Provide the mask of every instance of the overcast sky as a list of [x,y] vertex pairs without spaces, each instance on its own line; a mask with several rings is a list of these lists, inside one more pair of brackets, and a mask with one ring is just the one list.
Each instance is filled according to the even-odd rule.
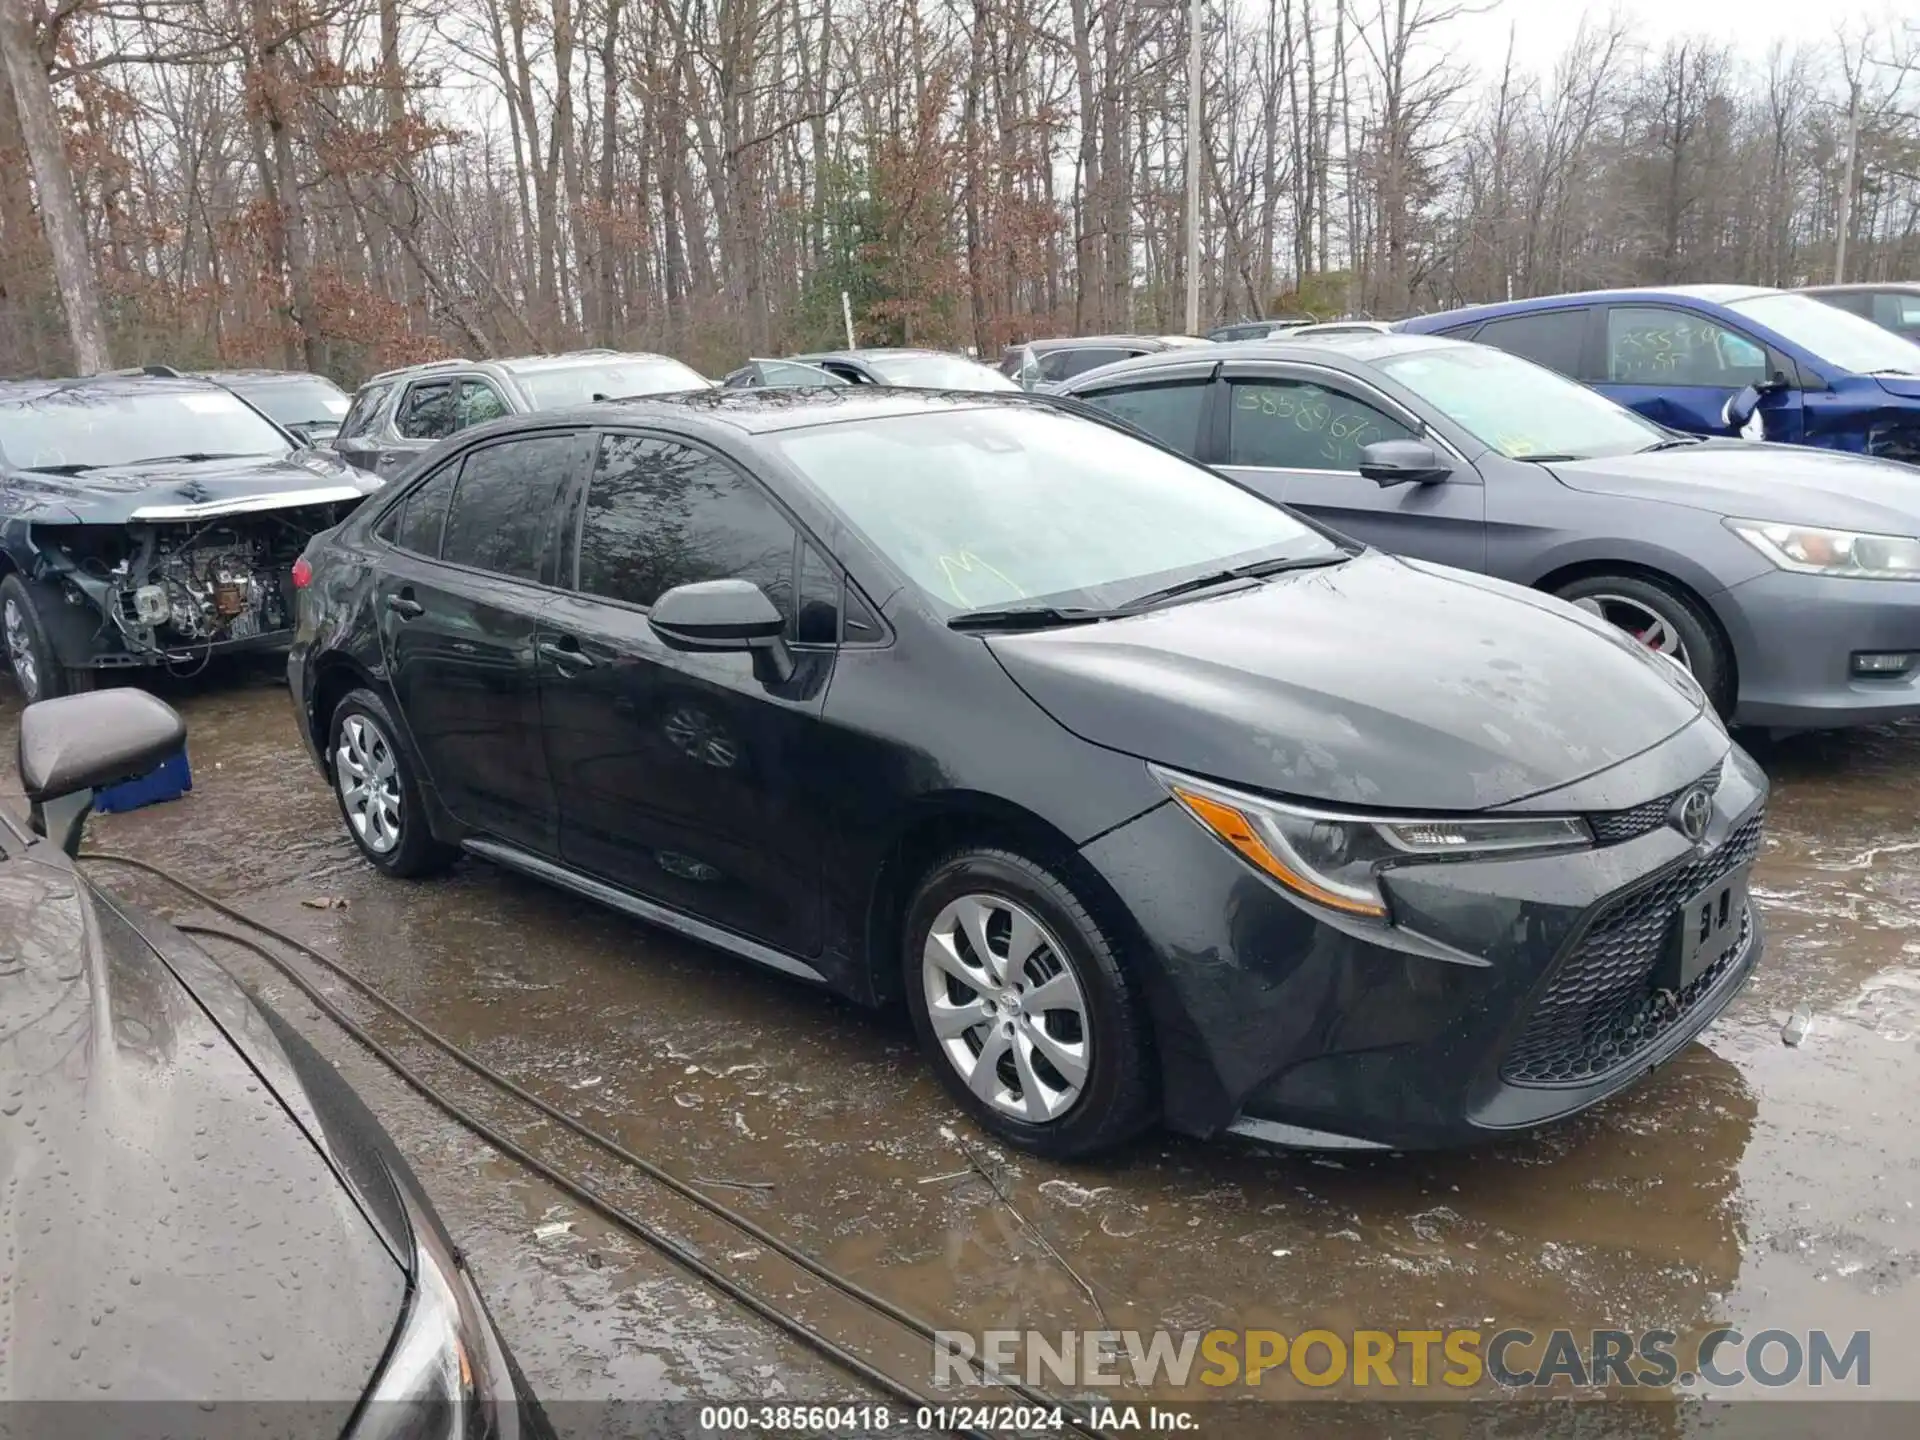
[[1630,34],[1654,47],[1676,35],[1699,34],[1733,37],[1745,56],[1758,61],[1776,39],[1803,40],[1825,45],[1832,40],[1837,26],[1844,24],[1855,30],[1871,20],[1894,24],[1890,17],[1899,14],[1914,15],[1920,6],[1894,4],[1887,0],[1617,0],[1617,4],[1586,3],[1582,0],[1498,0],[1484,14],[1460,18],[1454,28],[1456,54],[1483,69],[1498,67],[1511,28],[1522,67],[1544,71],[1560,56],[1586,13],[1597,23],[1616,7],[1630,22]]

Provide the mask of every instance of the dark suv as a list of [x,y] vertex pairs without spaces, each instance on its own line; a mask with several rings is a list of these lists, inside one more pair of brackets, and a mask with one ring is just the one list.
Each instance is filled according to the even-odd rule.
[[388,479],[437,442],[459,432],[508,415],[564,409],[598,400],[711,388],[712,382],[678,360],[663,355],[596,349],[556,355],[487,360],[443,360],[380,373],[362,384],[332,446],[354,466]]

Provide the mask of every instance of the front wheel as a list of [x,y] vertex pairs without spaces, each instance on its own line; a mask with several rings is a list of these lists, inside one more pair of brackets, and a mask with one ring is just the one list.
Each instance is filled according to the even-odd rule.
[[1690,672],[1722,716],[1730,714],[1735,702],[1731,653],[1714,620],[1695,601],[1675,587],[1649,577],[1623,574],[1588,575],[1558,590],[1559,597],[1622,629],[1640,643],[1682,664]]
[[431,874],[447,868],[459,852],[433,838],[407,755],[396,741],[398,726],[382,698],[364,687],[348,693],[334,710],[329,727],[329,763],[336,797],[349,832],[364,858],[388,875],[411,878]]
[[999,849],[967,849],[949,855],[930,870],[909,907],[904,930],[905,986],[916,1032],[944,1086],[981,1125],[1018,1147],[1054,1158],[1080,1157],[1113,1147],[1139,1131],[1152,1119],[1155,1090],[1149,1027],[1143,997],[1117,952],[1116,943],[1071,888],[1049,869],[1019,854]]
[[94,689],[94,671],[61,666],[47,635],[33,593],[17,575],[8,575],[0,584],[0,643],[4,644],[7,662],[27,704]]

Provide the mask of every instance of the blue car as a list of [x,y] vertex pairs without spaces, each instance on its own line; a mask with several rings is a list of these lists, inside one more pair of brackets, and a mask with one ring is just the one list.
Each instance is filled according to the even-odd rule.
[[1703,285],[1576,293],[1466,308],[1408,319],[1395,327],[1404,332],[1441,335],[1488,344],[1559,371],[1675,431],[1819,446],[1920,464],[1920,345],[1807,295],[1748,286]]

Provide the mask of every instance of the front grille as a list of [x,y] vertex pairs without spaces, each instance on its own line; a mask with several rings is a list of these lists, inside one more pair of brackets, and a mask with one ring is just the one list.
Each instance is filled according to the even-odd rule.
[[1764,812],[1756,812],[1713,853],[1675,868],[1653,884],[1609,905],[1555,968],[1522,1033],[1503,1063],[1503,1077],[1511,1083],[1532,1086],[1581,1085],[1631,1063],[1680,1023],[1729,970],[1746,958],[1752,937],[1751,905],[1742,919],[1740,945],[1678,992],[1654,988],[1654,973],[1664,957],[1678,906],[1703,888],[1753,860],[1759,848]]
[[1586,818],[1597,845],[1610,845],[1632,840],[1656,830],[1666,824],[1674,804],[1680,796],[1697,785],[1704,785],[1710,794],[1718,790],[1722,766],[1716,767],[1692,782],[1663,796],[1623,810],[1589,813]]

